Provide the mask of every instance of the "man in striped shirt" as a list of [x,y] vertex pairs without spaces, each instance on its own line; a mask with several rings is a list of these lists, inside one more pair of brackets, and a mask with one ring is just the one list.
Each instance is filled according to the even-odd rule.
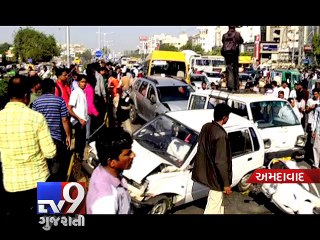
[[[50,180],[55,181],[66,181],[67,171],[70,162],[70,158],[67,153],[66,149],[70,148],[71,142],[70,126],[69,115],[65,101],[60,97],[54,95],[55,87],[55,82],[51,79],[47,78],[42,81],[42,95],[35,100],[33,104],[32,109],[39,112],[43,114],[47,121],[50,130],[51,136],[57,148],[57,154],[55,158],[49,163],[49,168],[51,173]],[[63,127],[64,131],[61,131]]]
[[46,158],[53,158],[56,153],[56,148],[51,137],[49,129],[46,121],[42,114],[34,111],[27,107],[30,100],[30,89],[28,88],[27,79],[23,76],[16,76],[9,79],[8,89],[8,93],[10,100],[6,105],[4,109],[0,111],[0,147],[3,175],[3,183],[8,197],[7,206],[9,214],[14,215],[18,214],[24,216],[35,212],[37,182],[45,182],[49,176],[49,172]]

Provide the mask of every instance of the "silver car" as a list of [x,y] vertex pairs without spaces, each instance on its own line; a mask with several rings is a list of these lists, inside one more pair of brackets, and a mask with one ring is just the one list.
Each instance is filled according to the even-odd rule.
[[158,115],[170,111],[183,110],[187,110],[187,105],[190,92],[194,91],[191,86],[180,80],[170,77],[151,76],[153,77],[138,78],[133,84],[130,95],[131,99],[133,103],[130,110],[130,118],[132,123],[135,123],[139,117],[146,121],[150,121],[151,120]]

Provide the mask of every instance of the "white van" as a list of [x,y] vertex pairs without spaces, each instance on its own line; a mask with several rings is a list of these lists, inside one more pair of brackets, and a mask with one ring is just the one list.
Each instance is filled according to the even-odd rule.
[[[208,187],[193,181],[191,178],[193,163],[193,159],[197,151],[198,140],[198,136],[204,124],[213,120],[213,116],[214,110],[205,109],[207,110],[188,110],[169,112],[160,115],[143,126],[132,135],[134,140],[131,151],[135,152],[136,156],[130,169],[123,172],[123,176],[128,180],[128,188],[132,201],[136,207],[149,207],[148,212],[154,214],[163,214],[172,207],[184,204],[202,198],[207,197],[209,191]],[[242,192],[251,186],[246,182],[256,168],[263,167],[264,159],[264,143],[255,125],[249,121],[237,115],[230,113],[228,122],[224,127],[228,133],[232,152],[232,187],[237,186]]]
[[294,113],[290,104],[285,100],[270,96],[254,93],[230,93],[226,91],[216,90],[207,90],[205,91],[191,93],[188,103],[188,109],[202,109],[213,108],[218,103],[227,103],[232,108],[232,112],[241,116],[251,121],[257,126],[265,144],[265,161],[268,162],[274,158],[289,157],[295,154],[295,157],[300,159],[304,158],[304,152],[303,147],[305,146],[306,136],[302,127]]

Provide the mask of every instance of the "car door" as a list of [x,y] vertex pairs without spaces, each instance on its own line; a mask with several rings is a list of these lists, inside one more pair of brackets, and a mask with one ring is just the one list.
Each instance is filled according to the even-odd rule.
[[144,119],[145,119],[145,109],[144,109],[147,93],[149,85],[150,84],[146,81],[143,81],[140,86],[139,89],[136,94],[137,108],[137,110],[140,116]]
[[209,188],[206,186],[192,180],[192,170],[194,162],[193,163],[193,158],[195,155],[197,151],[198,144],[196,144],[190,155],[186,162],[190,162],[189,164],[184,171],[186,174],[186,186],[185,203],[191,202],[208,196]]
[[253,128],[243,128],[241,129],[236,129],[228,132],[228,136],[230,143],[232,155],[232,186],[235,186],[241,179],[245,175],[255,169],[259,167],[263,164],[263,160],[261,159],[261,155],[259,151],[261,147],[259,144],[256,132]]
[[206,109],[208,98],[208,96],[201,94],[191,94],[189,98],[188,104],[188,108],[186,108],[190,110],[195,109]]
[[[147,96],[144,102],[144,116],[146,117],[147,121],[151,120],[155,117],[156,113],[156,109],[157,109],[159,103],[158,98],[156,94],[155,88],[154,86],[150,84],[148,89]],[[155,102],[151,100],[153,98],[154,101],[155,99]]]

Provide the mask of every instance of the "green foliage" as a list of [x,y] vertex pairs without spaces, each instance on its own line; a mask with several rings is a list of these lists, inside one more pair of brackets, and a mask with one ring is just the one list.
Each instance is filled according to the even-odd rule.
[[82,62],[85,63],[86,63],[90,62],[92,58],[91,51],[88,49],[86,50],[81,54],[80,54],[79,58],[80,57]]
[[193,45],[191,40],[188,40],[186,44],[182,46],[179,50],[181,51],[184,50],[191,50],[197,53],[202,55],[204,52],[204,51],[201,46],[200,44],[194,45]]
[[319,34],[315,34],[312,39],[313,54],[314,53],[316,55],[320,55],[320,36]]
[[5,52],[9,50],[9,49],[12,45],[6,42],[2,44],[0,44],[0,54],[5,54]]
[[249,56],[253,57],[253,52],[242,52],[241,51],[240,56]]
[[60,56],[60,50],[56,43],[55,39],[52,35],[46,36],[45,34],[35,30],[31,28],[21,28],[15,33],[14,40],[14,49],[15,55],[20,57],[20,61],[25,62],[30,58],[35,62],[48,62],[55,56]]
[[214,47],[213,46],[212,51],[207,52],[206,55],[221,56],[221,47]]
[[0,110],[4,108],[4,107],[8,101],[7,90],[9,78],[5,78],[1,80],[0,81]]
[[170,44],[161,44],[159,50],[166,51],[178,51],[178,48]]

